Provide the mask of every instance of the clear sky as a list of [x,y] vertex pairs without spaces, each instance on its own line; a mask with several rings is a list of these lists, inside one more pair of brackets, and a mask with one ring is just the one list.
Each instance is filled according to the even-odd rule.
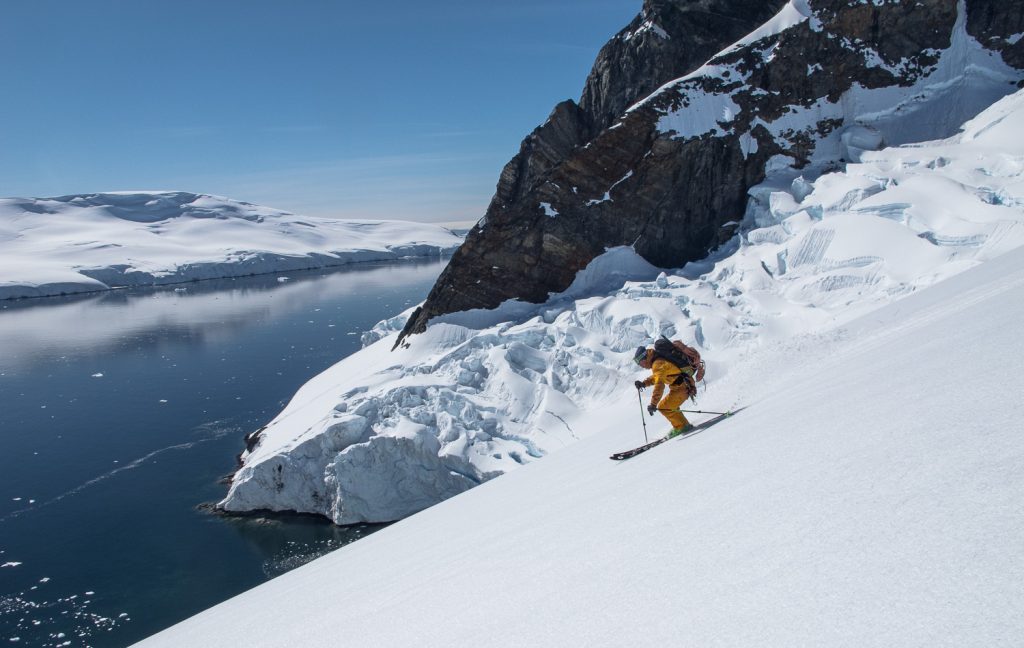
[[378,2],[337,0],[5,0],[0,3],[0,196],[36,197],[119,190],[178,190],[217,194],[310,215],[443,221],[474,220],[482,216],[504,164],[517,152],[520,140],[545,119],[558,100],[577,99],[599,48],[640,11],[642,0],[455,0]]

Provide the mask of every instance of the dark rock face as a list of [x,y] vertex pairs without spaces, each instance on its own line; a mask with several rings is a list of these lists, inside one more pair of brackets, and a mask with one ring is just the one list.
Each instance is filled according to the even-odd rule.
[[[422,331],[432,317],[473,308],[493,308],[510,297],[538,303],[569,285],[578,271],[608,247],[631,244],[653,264],[668,267],[699,259],[733,233],[728,224],[743,218],[750,188],[764,180],[769,166],[782,160],[795,170],[831,159],[841,164],[838,142],[850,116],[840,104],[844,93],[886,88],[913,88],[941,67],[942,52],[951,48],[959,11],[957,0],[912,0],[864,3],[853,0],[812,0],[811,13],[779,33],[772,33],[721,53],[698,72],[682,78],[710,56],[757,27],[741,18],[755,14],[759,25],[765,18],[765,3],[648,0],[643,13],[601,51],[578,107],[573,101],[560,104],[547,122],[526,139],[519,154],[507,165],[484,219],[473,229],[435,285],[423,307],[411,317],[401,337]],[[1021,3],[970,0],[966,28],[972,37],[1002,53],[1006,62],[1020,69]],[[893,106],[894,121],[904,108]],[[721,29],[729,35],[714,40]],[[653,90],[641,104],[632,104]],[[775,2],[771,14],[784,3]]]
[[1018,1],[994,0],[967,0],[968,13],[967,22],[967,32],[984,46],[999,52],[1007,63],[1017,68],[1024,68],[1024,39],[1015,39],[1016,35],[1024,33],[1024,4]]
[[625,28],[603,47],[588,78],[579,105],[569,99],[557,105],[545,123],[524,139],[520,151],[503,169],[487,215],[512,207],[532,187],[555,167],[565,161],[576,148],[584,145],[605,129],[631,105],[665,83],[692,71],[720,50],[751,31],[774,15],[786,0],[645,0],[642,12]]
[[586,82],[579,106],[588,117],[595,133],[607,128],[634,102],[648,95],[663,84],[694,70],[719,51],[750,32],[772,17],[786,2],[778,0],[762,1],[736,0],[645,0],[642,12],[623,30],[603,47]]

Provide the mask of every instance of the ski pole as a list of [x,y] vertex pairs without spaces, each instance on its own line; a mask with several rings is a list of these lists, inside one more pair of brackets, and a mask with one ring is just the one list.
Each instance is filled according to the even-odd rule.
[[643,410],[644,410],[642,397],[641,395],[641,391],[638,387],[637,391],[638,395],[638,400],[640,404],[641,410],[641,417],[643,425],[645,439],[645,443],[648,443],[648,438],[646,426],[646,422]]
[[718,415],[723,415],[728,416],[732,414],[731,412],[718,412],[695,410],[691,410],[679,409],[678,411],[686,413],[704,413]]

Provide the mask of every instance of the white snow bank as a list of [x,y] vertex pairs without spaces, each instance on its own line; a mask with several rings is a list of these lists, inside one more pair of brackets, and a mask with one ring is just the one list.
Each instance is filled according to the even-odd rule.
[[[630,360],[633,348],[663,334],[698,344],[709,366],[707,390],[701,394],[701,409],[717,410],[749,398],[733,387],[752,367],[750,353],[813,332],[821,332],[1024,244],[1024,92],[1003,100],[968,124],[965,133],[946,140],[866,154],[864,162],[812,182],[802,178],[783,188],[757,187],[741,235],[705,262],[691,264],[676,273],[661,275],[627,249],[613,250],[590,265],[569,291],[540,306],[511,302],[496,311],[461,313],[437,320],[407,348],[389,352],[404,316],[381,324],[366,340],[376,342],[310,381],[267,427],[257,448],[246,454],[222,507],[234,511],[262,508],[320,513],[339,523],[391,520],[413,513],[604,429],[604,420],[593,414],[631,389],[640,374]],[[652,429],[659,434],[664,423],[659,418]]]
[[[1024,357],[1020,323],[1024,317],[1024,249],[1019,249],[833,330],[793,336],[785,342],[752,347],[728,380],[709,389],[707,405],[739,401],[750,407],[706,432],[671,442],[626,462],[610,462],[607,455],[642,441],[637,402],[630,389],[612,390],[603,403],[575,422],[594,433],[565,451],[430,509],[238,596],[138,644],[144,648],[237,645],[253,648],[336,646],[340,640],[375,646],[609,646],[858,646],[1013,646],[1024,636],[1024,437],[1019,433],[1024,404],[1018,376]],[[767,303],[772,293],[761,289],[757,300]],[[794,308],[776,296],[780,310]]]
[[306,217],[220,197],[179,192],[142,192],[134,193],[105,193],[36,199],[0,198],[0,299],[40,296],[101,290],[113,287],[176,283],[195,280],[324,267],[362,261],[376,261],[449,253],[461,244],[461,238],[437,225],[396,221],[357,221]]
[[[221,507],[232,512],[264,508],[325,514],[337,523],[399,519],[479,484],[579,438],[569,419],[577,412],[606,398],[618,387],[619,371],[605,365],[605,357],[583,326],[565,327],[564,314],[578,303],[574,299],[622,285],[627,278],[654,278],[659,271],[626,248],[617,248],[592,263],[567,290],[543,306],[512,301],[495,310],[457,313],[431,325],[427,332],[415,338],[413,346],[388,352],[405,318],[396,318],[374,332],[373,337],[388,336],[322,373],[301,388],[281,414],[265,427],[260,444],[247,454]],[[636,346],[642,334],[633,333],[630,344]]]

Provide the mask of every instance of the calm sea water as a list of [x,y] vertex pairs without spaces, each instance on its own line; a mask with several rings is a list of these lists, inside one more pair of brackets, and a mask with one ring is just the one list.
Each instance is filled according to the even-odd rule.
[[287,280],[273,276],[197,283],[174,289],[119,291],[91,296],[0,304],[0,643],[24,646],[125,646],[376,529],[370,526],[339,528],[313,518],[227,518],[203,512],[197,506],[219,500],[227,490],[220,478],[232,472],[245,434],[271,419],[307,379],[360,348],[360,333],[422,300],[445,263],[436,261],[359,267],[333,272],[289,273]]

